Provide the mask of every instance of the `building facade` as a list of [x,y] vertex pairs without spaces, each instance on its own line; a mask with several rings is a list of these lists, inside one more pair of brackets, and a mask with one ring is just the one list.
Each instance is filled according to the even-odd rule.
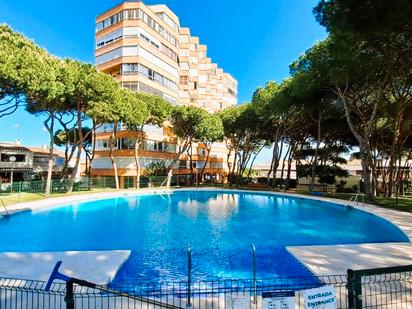
[[[20,142],[0,142],[0,184],[10,184],[14,182],[29,181],[35,179],[45,179],[47,175],[49,159],[49,151],[46,146],[38,147],[24,146],[20,145]],[[61,171],[64,164],[64,155],[60,151],[54,150],[53,174],[57,174]]]
[[[174,105],[198,106],[212,113],[237,104],[237,81],[229,74],[225,72],[207,56],[207,46],[199,44],[199,38],[192,36],[189,29],[180,27],[179,18],[165,5],[146,5],[140,1],[131,1],[122,3],[98,16],[96,20],[95,49],[95,63],[98,70],[116,78],[122,86],[136,92],[144,92],[160,96]],[[172,162],[178,147],[171,128],[149,126],[144,130],[145,140],[140,150],[140,164],[143,169],[153,163],[161,161],[168,165]],[[117,144],[114,154],[119,171],[121,184],[130,183],[137,174],[134,160],[134,137],[138,134],[119,123]],[[113,176],[112,164],[109,158],[109,139],[114,125],[106,124],[99,128],[96,140],[96,152],[92,167],[92,176]],[[212,148],[209,161],[205,168],[205,175],[210,178],[222,178],[227,171],[227,150],[224,143],[216,143]],[[198,173],[205,165],[206,154],[204,144],[194,144],[192,157],[194,173]],[[188,157],[185,153],[174,168],[174,174],[184,175],[191,173]]]

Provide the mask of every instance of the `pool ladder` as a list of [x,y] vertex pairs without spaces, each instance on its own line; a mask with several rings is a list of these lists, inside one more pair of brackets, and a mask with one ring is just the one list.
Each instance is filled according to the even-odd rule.
[[[354,204],[355,202],[357,207],[361,201],[363,208],[365,205],[365,194],[359,193],[355,193],[357,194],[354,194],[350,197],[349,202],[349,203],[353,202]],[[361,198],[361,200],[358,199]]]

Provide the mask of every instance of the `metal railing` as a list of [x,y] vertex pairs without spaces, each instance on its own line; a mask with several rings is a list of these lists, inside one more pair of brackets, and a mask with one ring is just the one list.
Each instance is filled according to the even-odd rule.
[[0,212],[0,215],[6,217],[4,216],[9,216],[9,213],[6,207],[6,206],[1,198],[0,197],[0,202],[3,208],[4,208],[4,212]]
[[363,207],[364,205],[365,207],[365,194],[361,193],[357,193],[355,194],[354,194],[350,197],[349,202],[349,203],[353,202],[357,204],[355,205],[358,206],[361,201]]
[[294,277],[281,277],[270,279],[250,279],[207,281],[194,281],[188,280],[172,283],[115,285],[103,286],[83,285],[82,281],[66,283],[53,283],[49,291],[45,291],[46,283],[42,281],[0,278],[0,308],[4,309],[19,308],[139,308],[184,308],[188,307],[197,308],[231,308],[231,299],[243,297],[249,303],[247,307],[253,309],[261,308],[265,295],[275,292],[289,292],[294,291],[295,296],[296,308],[305,308],[303,290],[325,286],[334,286],[337,308],[412,308],[412,266],[396,267],[353,271],[348,269],[348,275],[341,275]]
[[[0,308],[4,309],[19,308],[74,308],[78,309],[89,308],[166,308],[165,304],[170,308],[184,308],[188,307],[197,308],[225,308],[233,297],[246,297],[250,302],[250,308],[262,308],[262,294],[266,292],[281,291],[297,291],[296,302],[299,308],[303,308],[303,297],[300,291],[304,289],[317,287],[325,284],[334,285],[338,296],[339,308],[346,308],[346,275],[311,278],[305,277],[267,279],[263,280],[230,280],[193,282],[189,287],[186,282],[151,284],[122,285],[110,286],[105,291],[95,288],[87,287],[70,282],[65,284],[61,283],[54,283],[49,291],[45,291],[46,282],[40,281],[0,278]],[[252,300],[256,292],[256,301]]]
[[381,268],[362,270],[348,270],[348,304],[350,309],[371,308],[412,308],[412,265],[404,266]]
[[[6,183],[0,184],[0,194],[37,193],[45,193],[46,181],[42,180],[33,180],[29,181]],[[115,177],[83,177],[78,181],[74,182],[73,187],[73,192],[88,191],[95,189],[112,189],[116,188]],[[152,176],[150,177],[142,176],[140,180],[140,188],[156,187],[160,187],[167,177],[165,176]],[[57,180],[52,180],[51,185],[51,191],[53,194],[66,193],[69,185],[70,180],[66,179],[59,179]],[[123,188],[126,189],[135,187],[133,177],[126,177],[124,183]],[[174,186],[177,182],[176,176],[172,176],[172,183]]]

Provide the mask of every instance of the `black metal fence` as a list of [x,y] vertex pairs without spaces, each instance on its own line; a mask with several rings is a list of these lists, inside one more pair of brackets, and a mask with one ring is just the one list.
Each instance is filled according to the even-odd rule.
[[362,270],[348,270],[348,292],[349,308],[360,308],[412,308],[412,265],[404,266],[381,268]]
[[71,283],[54,283],[49,292],[45,292],[45,282],[40,281],[0,278],[0,309],[23,308],[147,308],[185,308],[189,306],[195,308],[233,308],[232,299],[241,298],[248,300],[246,308],[256,309],[263,308],[263,296],[269,292],[295,291],[296,308],[305,308],[303,290],[327,285],[335,287],[337,308],[398,308],[405,309],[412,308],[412,266],[356,271],[349,270],[347,275],[342,275],[315,277],[295,277],[258,280],[230,280],[199,282],[194,282],[189,285],[185,282],[175,283],[126,285],[90,288]]
[[[46,181],[42,180],[30,180],[32,181],[27,181],[8,183],[0,183],[0,194],[23,193],[44,193],[46,186]],[[93,189],[112,189],[116,188],[115,177],[81,177],[79,180],[73,183],[73,192],[85,191],[89,191]],[[142,176],[140,182],[140,188],[155,187],[163,186],[168,176]],[[66,193],[70,182],[70,179],[56,179],[51,181],[51,193]],[[133,177],[126,177],[123,186],[124,189],[135,188],[133,181]],[[171,181],[172,185],[176,185],[179,179],[175,176],[173,176]]]

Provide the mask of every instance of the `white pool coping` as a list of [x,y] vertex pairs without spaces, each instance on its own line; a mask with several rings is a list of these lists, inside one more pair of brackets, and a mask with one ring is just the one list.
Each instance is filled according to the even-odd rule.
[[117,250],[115,251],[76,251],[54,252],[10,252],[0,253],[0,277],[26,279],[47,281],[54,267],[58,261],[63,261],[59,271],[69,276],[87,280],[97,284],[107,284],[113,279],[118,270],[129,257],[131,252],[126,250]]
[[[345,274],[347,269],[359,269],[405,265],[412,265],[412,243],[387,243],[352,245],[310,246],[299,246],[287,247],[287,250],[316,275]],[[75,204],[86,201],[151,194],[165,194],[180,191],[226,191],[265,194],[326,202],[356,208],[383,218],[399,227],[411,241],[412,237],[412,213],[404,212],[368,204],[363,205],[342,200],[317,196],[309,196],[298,194],[269,191],[214,188],[183,188],[181,189],[151,189],[129,190],[95,193],[80,195],[73,195],[11,205],[7,207],[11,214],[27,210],[38,210],[62,205]],[[88,278],[104,279],[99,274],[102,270],[96,267],[89,267],[90,271],[86,271],[83,266],[87,267],[92,264],[86,257],[72,263],[81,271],[78,275]],[[0,277],[4,269],[18,268],[18,260],[2,260],[3,252],[0,256]],[[120,268],[124,261],[120,258],[114,261],[107,271],[103,270],[104,274],[113,273],[112,268]],[[25,263],[33,265],[42,253],[29,253]],[[64,253],[57,253],[57,257],[71,256]],[[37,278],[25,277],[31,279],[44,278],[37,273]],[[54,256],[50,253],[44,253],[46,257]],[[26,253],[17,253],[21,256]],[[88,255],[93,257],[93,253]]]

